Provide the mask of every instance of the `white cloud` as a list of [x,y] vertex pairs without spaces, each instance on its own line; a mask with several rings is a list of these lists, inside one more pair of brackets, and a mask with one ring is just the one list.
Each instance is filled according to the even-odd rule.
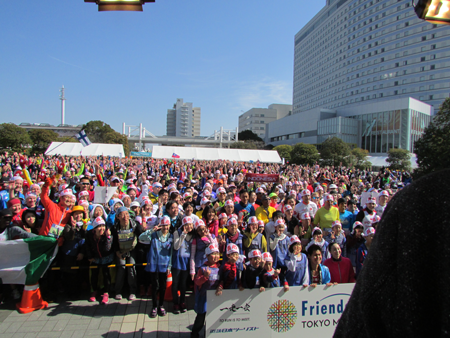
[[236,95],[237,99],[236,102],[239,106],[238,109],[246,111],[252,108],[264,108],[273,103],[292,104],[292,83],[284,81],[266,78],[258,81],[244,82],[237,86]]

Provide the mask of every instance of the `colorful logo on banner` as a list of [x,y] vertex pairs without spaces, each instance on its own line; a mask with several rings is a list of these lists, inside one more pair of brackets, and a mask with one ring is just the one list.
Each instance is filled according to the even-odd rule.
[[298,316],[297,310],[293,303],[288,300],[283,299],[276,302],[272,304],[267,313],[267,321],[271,329],[277,332],[286,332],[290,330],[295,324]]

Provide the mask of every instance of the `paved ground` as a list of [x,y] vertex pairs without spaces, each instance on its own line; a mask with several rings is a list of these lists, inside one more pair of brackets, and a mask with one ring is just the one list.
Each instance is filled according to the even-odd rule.
[[[112,299],[108,305],[102,305],[95,303],[90,303],[86,300],[71,301],[49,304],[49,309],[36,311],[30,314],[21,314],[13,310],[14,303],[10,302],[0,307],[0,338],[7,338],[11,337],[18,338],[35,338],[40,337],[47,338],[56,337],[65,338],[86,337],[121,338],[146,337],[158,338],[181,337],[190,337],[190,330],[196,315],[194,311],[190,310],[183,314],[175,315],[171,313],[172,305],[166,302],[165,308],[168,312],[167,316],[153,319],[149,318],[152,302],[148,299],[139,299],[131,302],[125,299],[120,301]],[[187,308],[192,310],[194,301],[192,293],[187,296]]]

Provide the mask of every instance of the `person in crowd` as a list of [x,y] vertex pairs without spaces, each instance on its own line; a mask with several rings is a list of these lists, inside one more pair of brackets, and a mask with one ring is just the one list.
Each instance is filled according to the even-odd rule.
[[274,269],[273,264],[273,258],[269,252],[266,252],[262,254],[262,260],[264,263],[263,271],[262,273],[262,277],[260,281],[261,282],[261,286],[266,289],[269,288],[280,287],[280,278],[279,278],[281,271],[281,269]]
[[287,231],[290,236],[295,235],[298,237],[302,236],[303,228],[301,232],[299,228],[300,223],[298,219],[294,214],[294,210],[293,209],[290,205],[286,205],[284,213],[285,214],[284,219],[287,229]]
[[306,247],[306,251],[308,251],[309,247],[313,245],[316,245],[321,248],[322,253],[322,257],[326,259],[330,258],[330,255],[328,249],[328,244],[323,237],[323,233],[321,229],[319,227],[315,227],[312,232],[312,238],[310,242]]
[[262,256],[260,251],[256,249],[251,251],[247,255],[249,261],[245,263],[245,268],[243,274],[243,284],[244,288],[249,289],[257,288],[260,292],[264,291],[264,287],[260,283],[260,277],[263,270],[263,266],[264,264],[262,260]]
[[173,236],[170,232],[171,225],[171,221],[168,216],[164,216],[161,220],[160,225],[155,227],[140,234],[139,238],[145,241],[150,240],[150,252],[149,252],[147,265],[145,270],[149,273],[152,287],[152,309],[149,316],[154,319],[158,315],[162,317],[166,315],[166,311],[164,308],[164,300],[166,288],[166,283],[167,275],[170,274],[172,263],[173,240]]
[[254,207],[249,203],[248,202],[249,198],[249,194],[247,190],[246,189],[242,189],[239,193],[240,202],[234,206],[234,213],[239,216],[238,222],[239,221],[241,221],[243,217],[248,215],[249,217],[257,215],[256,214]]
[[342,225],[341,225],[340,221],[334,221],[332,224],[331,232],[324,238],[327,243],[329,244],[334,243],[338,243],[344,256],[346,256],[346,238],[345,233],[342,229]]
[[97,217],[92,223],[92,229],[86,233],[85,246],[84,255],[93,267],[94,264],[97,267],[91,270],[91,287],[93,290],[89,299],[90,302],[95,302],[99,291],[98,278],[100,271],[102,271],[104,291],[102,295],[101,303],[106,305],[109,301],[109,296],[111,281],[110,273],[108,265],[112,263],[114,258],[114,254],[112,249],[113,239],[109,229],[106,229],[105,222],[102,217]]
[[287,256],[289,256],[289,238],[286,236],[285,231],[286,226],[283,219],[278,219],[275,224],[275,233],[270,236],[269,241],[269,247],[272,259],[273,266],[276,270],[280,270],[279,274],[280,284],[284,284],[287,267],[285,261]]
[[22,213],[22,226],[25,231],[33,233],[37,235],[39,234],[39,232],[42,222],[42,220],[38,218],[36,212],[32,209],[25,209]]
[[240,252],[238,246],[232,243],[231,243],[226,246],[226,253],[227,258],[226,262],[222,264],[220,268],[219,273],[220,282],[218,288],[218,292],[219,296],[223,289],[237,289],[244,290],[241,280],[242,276],[242,269],[239,268],[238,263],[242,263],[242,259],[240,256]]
[[219,227],[219,223],[215,209],[210,205],[207,205],[203,211],[203,220],[207,228],[209,233],[213,235],[217,238],[218,234]]
[[367,256],[375,234],[376,230],[372,227],[369,227],[365,229],[362,235],[364,237],[365,241],[358,249],[356,255],[356,276],[357,278],[363,266],[365,260]]
[[[111,232],[112,232],[114,244],[113,249],[117,257],[115,291],[116,293],[115,300],[122,300],[122,292],[125,276],[126,274],[130,293],[128,300],[132,301],[136,299],[137,282],[135,262],[136,264],[136,255],[135,248],[137,244],[140,233],[135,230],[137,230],[135,221],[131,219],[129,211],[124,207],[120,207],[117,211],[115,222]],[[133,264],[133,266],[126,266],[126,264]]]
[[387,203],[390,197],[389,192],[386,190],[382,190],[384,191],[381,191],[378,198],[379,200],[377,206],[375,207],[375,211],[380,218],[382,216],[387,205]]
[[272,218],[273,213],[277,211],[276,209],[269,205],[270,201],[269,197],[264,195],[262,198],[262,204],[261,206],[257,208],[255,213],[258,220],[262,220],[266,225]]
[[[185,216],[182,220],[182,227],[173,233],[174,239],[172,261],[172,278],[173,282],[172,286],[173,306],[173,313],[176,314],[183,313],[187,311],[185,300],[187,282],[189,277],[191,250],[192,244],[195,234],[193,220],[191,216]],[[180,296],[178,296],[178,292],[180,292]]]
[[346,232],[344,233],[349,234],[353,225],[355,217],[354,213],[347,210],[348,203],[345,198],[339,198],[337,202],[338,203],[339,217],[340,222],[342,226],[342,229]]
[[328,267],[322,265],[322,250],[320,246],[313,244],[307,250],[309,266],[309,270],[310,286],[315,287],[318,285],[326,284],[328,286],[332,286],[330,273]]
[[377,205],[376,204],[376,198],[374,197],[369,197],[365,205],[365,208],[356,215],[355,221],[358,221],[362,223],[365,229],[372,226],[375,215],[376,217],[376,213],[375,209]]
[[357,251],[359,248],[365,241],[364,237],[362,235],[364,228],[361,222],[357,221],[354,224],[353,229],[351,233],[346,239],[347,252],[347,256],[350,260],[353,267],[356,268],[356,261]]
[[355,275],[352,264],[349,258],[342,256],[342,252],[341,248],[338,243],[334,242],[329,244],[328,249],[332,257],[324,261],[323,265],[329,268],[331,278],[330,282],[335,284],[348,283],[355,283]]
[[285,259],[285,264],[287,268],[286,275],[286,280],[284,286],[285,291],[289,291],[289,286],[300,286],[307,287],[310,283],[310,274],[308,268],[308,260],[305,254],[301,252],[302,248],[301,242],[297,236],[293,235],[289,240],[289,253]]
[[333,195],[329,194],[324,197],[324,205],[317,212],[314,217],[314,225],[320,227],[324,232],[324,236],[327,236],[331,228],[331,224],[335,221],[339,220],[339,212],[338,208],[333,207],[334,200]]
[[219,250],[217,243],[212,243],[207,246],[205,252],[207,260],[202,263],[195,276],[195,301],[194,310],[196,313],[191,335],[192,338],[198,338],[201,330],[204,327],[207,309],[207,301],[206,296],[207,290],[215,290],[218,295],[221,291],[219,287],[220,283],[219,272],[220,266],[219,261],[220,257]]
[[244,235],[243,242],[243,248],[246,255],[253,250],[258,250],[262,252],[267,252],[267,242],[265,238],[258,230],[258,221],[256,216],[251,216],[248,220],[248,225],[246,230],[243,235]]
[[204,257],[206,248],[213,243],[217,244],[217,240],[214,235],[210,234],[203,220],[198,220],[194,225],[195,235],[192,243],[191,250],[190,267],[190,271],[191,279],[194,280],[195,272],[199,268],[201,267],[204,261]]
[[318,209],[316,204],[315,203],[311,201],[311,192],[306,189],[301,192],[301,196],[302,200],[300,203],[296,204],[294,210],[294,214],[296,217],[300,217],[303,213],[308,212],[311,216],[313,219],[316,214]]
[[[280,219],[284,221],[284,216],[283,212],[279,211],[275,211],[272,216],[272,220],[266,224],[265,229],[265,236],[267,239],[271,238],[272,234],[276,231],[275,228],[277,220],[279,220]],[[287,236],[287,228],[285,228],[285,233]]]

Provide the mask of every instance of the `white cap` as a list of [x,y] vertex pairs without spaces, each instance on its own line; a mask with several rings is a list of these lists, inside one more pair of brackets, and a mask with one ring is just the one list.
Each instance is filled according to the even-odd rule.
[[340,226],[342,229],[342,225],[340,221],[338,220],[334,221],[332,223],[332,228],[336,226]]
[[262,253],[262,260],[265,262],[273,262],[273,260],[272,256],[269,252],[266,252]]
[[367,237],[371,235],[374,235],[376,231],[374,227],[367,227],[369,228],[365,229],[362,235],[365,237]]
[[156,182],[152,184],[152,187],[155,188],[162,188],[162,185],[158,182]]
[[249,218],[247,223],[250,224],[258,224],[258,219],[254,216],[252,216]]
[[227,221],[227,226],[229,226],[233,224],[236,225],[238,225],[238,220],[237,222],[236,218],[232,217]]
[[203,197],[201,200],[200,204],[202,205],[210,203],[210,201],[207,197]]
[[105,223],[104,219],[100,216],[96,218],[92,223],[92,227],[95,228],[100,225],[104,225]]
[[193,222],[192,218],[189,216],[187,216],[183,218],[182,221],[182,225],[188,224],[192,224]]
[[371,203],[376,204],[376,198],[374,197],[369,197],[367,200],[366,204],[367,204]]
[[306,189],[302,191],[301,194],[302,198],[304,196],[310,196],[311,194],[311,192],[307,189]]
[[290,246],[296,243],[301,243],[300,239],[295,235],[293,235],[289,240],[289,246]]
[[337,185],[333,184],[332,183],[329,187],[329,189],[337,189],[338,188]]
[[315,227],[312,232],[313,235],[315,231],[318,231],[322,234],[323,233],[321,228],[317,227]]
[[384,190],[380,192],[379,196],[384,196],[389,197],[390,196],[388,191],[386,190]]
[[277,219],[275,223],[275,227],[276,227],[280,225],[286,226],[285,225],[285,221],[282,219]]
[[89,192],[87,191],[81,191],[78,196],[79,198],[83,196],[89,196]]
[[290,206],[292,205],[286,205],[284,208],[285,211],[293,210],[294,209]]
[[200,219],[194,223],[194,228],[197,229],[202,226],[205,226],[205,224],[203,220]]
[[234,206],[234,202],[230,199],[228,200],[226,200],[225,205],[226,206]]
[[60,193],[60,197],[67,196],[72,196],[70,197],[74,196],[71,189],[65,189]]
[[140,205],[138,201],[134,201],[130,204],[130,208],[133,207],[140,207]]
[[334,202],[334,199],[332,195],[331,194],[327,194],[329,195],[326,195],[325,200],[326,201]]
[[264,221],[260,220],[258,222],[258,227],[265,227],[265,225]]
[[164,216],[161,220],[160,224],[163,225],[171,225],[171,221],[169,217],[168,216]]
[[205,251],[206,255],[210,255],[210,254],[215,252],[219,252],[219,249],[217,244],[215,243],[210,244],[208,247],[207,247]]
[[218,218],[219,220],[224,218],[227,219],[228,219],[228,217],[226,213],[222,213],[220,214],[219,214]]
[[261,257],[261,252],[258,250],[251,250],[248,255],[249,257],[250,258]]
[[227,255],[234,253],[238,253],[239,255],[239,250],[238,246],[232,243],[231,243],[227,245],[226,252]]
[[217,190],[218,193],[226,193],[226,191],[223,187],[219,187]]

